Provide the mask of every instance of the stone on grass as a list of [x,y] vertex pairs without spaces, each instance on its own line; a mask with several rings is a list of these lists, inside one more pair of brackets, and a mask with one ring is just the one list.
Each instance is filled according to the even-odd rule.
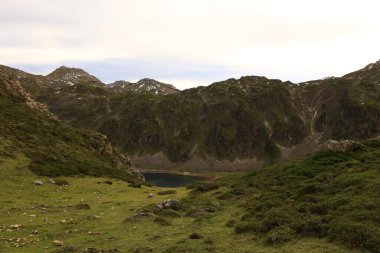
[[54,246],[59,247],[63,246],[64,242],[63,244],[63,241],[58,240],[54,240],[53,243]]
[[56,184],[56,181],[50,178],[48,181],[48,182],[52,184]]
[[178,208],[179,201],[170,199],[163,201],[156,204],[156,207],[160,210],[167,209],[171,208],[176,209],[177,206]]
[[22,225],[18,224],[13,224],[15,225],[11,225],[10,228],[13,229],[18,229],[22,227]]
[[34,183],[34,185],[42,186],[44,184],[42,180],[35,180]]

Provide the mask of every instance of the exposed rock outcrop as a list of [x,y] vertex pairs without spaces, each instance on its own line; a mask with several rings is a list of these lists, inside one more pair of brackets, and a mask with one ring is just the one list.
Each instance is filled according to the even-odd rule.
[[170,199],[157,203],[157,205],[156,206],[158,210],[169,209],[169,208],[176,209],[178,207],[179,203],[179,201]]
[[[0,85],[0,94],[6,96],[10,96],[17,101],[22,102],[24,102],[30,109],[41,111],[48,112],[47,108],[44,104],[37,102],[31,98],[31,97],[27,91],[21,86],[21,84],[10,75],[4,71],[5,70],[0,69],[0,81],[2,85]],[[50,113],[51,117],[52,116],[54,115]]]
[[343,152],[343,153],[358,149],[359,148],[363,147],[364,145],[359,142],[354,141],[350,140],[344,140],[340,141],[332,140],[331,139],[327,141],[321,146],[321,150],[323,151],[338,152]]
[[131,159],[128,154],[121,154],[115,151],[112,146],[108,139],[105,135],[99,134],[98,134],[92,139],[93,141],[93,145],[92,145],[95,150],[104,156],[111,160],[113,167],[119,169],[119,170],[126,169],[129,174],[130,174],[139,180],[144,181],[145,181],[145,179],[138,169],[133,166],[133,163]]

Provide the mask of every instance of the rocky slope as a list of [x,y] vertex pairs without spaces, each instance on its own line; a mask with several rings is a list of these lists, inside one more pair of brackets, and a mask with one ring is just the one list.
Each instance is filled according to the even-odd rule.
[[[4,69],[0,69],[0,138],[1,142],[0,147],[0,157],[12,157],[20,153],[24,154],[31,160],[30,169],[37,174],[52,176],[81,174],[110,176],[132,181],[142,179],[140,174],[133,167],[128,155],[122,155],[115,151],[112,147],[106,136],[101,134],[84,130],[76,129],[60,122],[44,105],[38,102],[34,101],[17,80],[10,70],[4,72]],[[28,75],[20,72],[20,77]]]
[[180,91],[173,86],[169,84],[162,83],[155,80],[154,79],[144,78],[135,83],[133,83],[126,81],[117,81],[113,83],[107,85],[106,87],[115,92],[127,92],[131,91],[140,92],[151,92],[158,95],[162,95],[173,94],[178,92]]
[[[365,139],[380,134],[380,63],[376,62],[362,69],[339,78],[329,78],[297,84],[255,76],[246,76],[239,79],[230,79],[207,86],[190,89],[163,96],[153,88],[151,80],[144,79],[135,84],[118,82],[108,87],[89,75],[83,80],[72,74],[70,69],[64,69],[64,73],[59,75],[37,76],[11,69],[16,77],[35,99],[48,105],[49,109],[61,119],[74,126],[95,130],[105,134],[118,149],[130,153],[138,166],[149,168],[171,168],[187,170],[245,170],[282,160],[305,156],[317,149],[319,145],[329,139]],[[137,92],[128,88],[138,85],[146,88]]]

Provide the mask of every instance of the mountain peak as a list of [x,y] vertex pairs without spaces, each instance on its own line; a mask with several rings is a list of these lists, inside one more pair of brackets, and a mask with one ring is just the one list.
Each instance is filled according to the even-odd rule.
[[144,78],[140,79],[137,83],[146,82],[153,82],[160,83],[160,82],[154,79],[150,78]]
[[133,83],[126,81],[115,81],[115,82],[108,85],[106,86],[117,92],[129,91],[142,92],[148,92],[157,94],[162,95],[177,93],[179,91],[173,85],[160,82],[156,80],[149,78],[143,78],[136,82],[137,83]]
[[95,77],[91,75],[82,69],[77,68],[73,68],[64,66],[61,66],[55,70],[49,74],[48,73],[47,77],[55,79],[62,79],[68,81],[74,81],[80,78],[84,78],[91,79],[88,81],[93,81],[101,83],[101,81]]
[[380,60],[376,61],[367,65],[363,68],[354,72],[348,74],[343,76],[345,78],[352,79],[365,80],[369,82],[371,82],[378,83],[380,80]]

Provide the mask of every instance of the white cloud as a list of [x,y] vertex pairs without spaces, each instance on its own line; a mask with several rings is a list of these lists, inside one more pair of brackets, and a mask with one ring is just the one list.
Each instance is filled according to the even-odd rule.
[[[105,62],[109,59],[122,59],[128,62],[133,59],[153,59],[162,73],[166,65],[171,81],[182,80],[181,83],[191,83],[221,80],[216,77],[206,78],[201,71],[202,66],[218,66],[229,74],[262,75],[295,81],[299,81],[331,75],[340,75],[353,70],[379,58],[380,32],[380,17],[378,13],[380,2],[373,0],[351,1],[334,1],[268,0],[264,1],[252,0],[85,0],[78,1],[67,0],[1,0],[0,5],[0,63],[7,65],[18,65],[45,64],[56,65],[79,62]],[[175,74],[178,68],[170,67],[178,61],[182,62],[181,68],[186,68],[186,62],[192,76]],[[158,75],[155,73],[141,73],[143,77]]]

